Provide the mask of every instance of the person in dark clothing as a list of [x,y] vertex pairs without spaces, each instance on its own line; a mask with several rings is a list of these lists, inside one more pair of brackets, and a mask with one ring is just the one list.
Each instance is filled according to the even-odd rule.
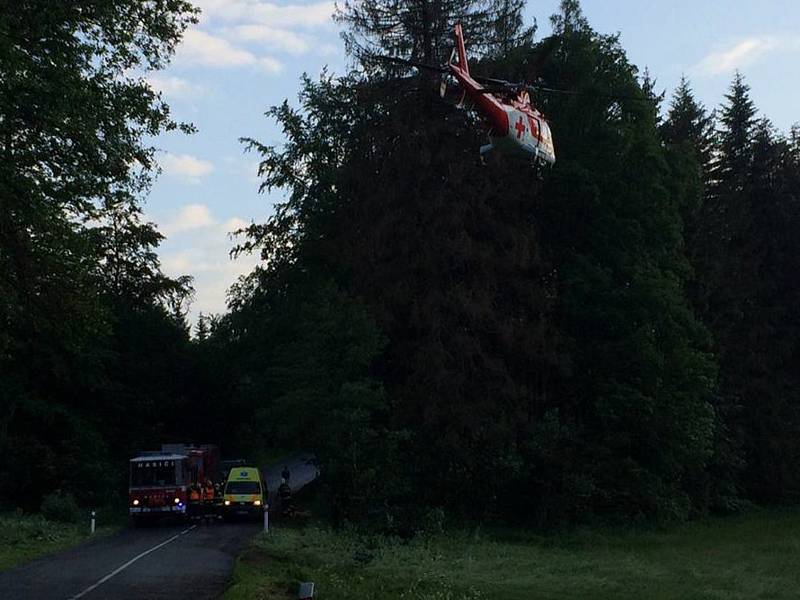
[[290,516],[292,512],[292,491],[285,478],[283,478],[277,491],[278,497],[280,500],[281,512],[282,516]]
[[284,466],[283,470],[281,474],[282,479],[284,479],[287,483],[289,482],[291,473],[288,467],[289,466]]

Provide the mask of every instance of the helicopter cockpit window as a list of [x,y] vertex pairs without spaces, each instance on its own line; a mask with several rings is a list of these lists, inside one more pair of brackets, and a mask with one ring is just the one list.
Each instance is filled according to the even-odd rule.
[[533,138],[538,138],[542,128],[539,119],[531,116],[528,116],[529,125],[530,133]]
[[546,144],[550,144],[552,141],[551,132],[549,126],[545,123],[541,131],[541,137],[542,141]]

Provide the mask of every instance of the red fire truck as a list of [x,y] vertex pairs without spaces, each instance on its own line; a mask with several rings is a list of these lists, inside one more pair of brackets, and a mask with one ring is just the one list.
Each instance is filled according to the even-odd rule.
[[164,444],[160,451],[141,452],[130,460],[129,511],[134,524],[160,516],[175,516],[183,518],[207,514],[213,511],[218,499],[211,497],[202,490],[206,482],[219,483],[219,470],[220,456],[218,447],[210,444],[195,446],[180,444]]

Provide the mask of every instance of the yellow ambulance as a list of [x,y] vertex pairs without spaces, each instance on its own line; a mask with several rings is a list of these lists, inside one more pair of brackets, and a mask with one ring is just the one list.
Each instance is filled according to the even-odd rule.
[[235,467],[230,470],[224,489],[222,510],[225,517],[231,517],[239,515],[246,516],[254,516],[261,515],[268,495],[266,484],[262,482],[258,468],[254,467]]

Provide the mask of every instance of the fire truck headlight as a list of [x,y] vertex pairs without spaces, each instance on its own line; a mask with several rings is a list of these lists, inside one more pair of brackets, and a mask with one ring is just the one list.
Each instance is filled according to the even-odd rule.
[[231,503],[231,501],[229,500],[225,500],[224,503],[225,506],[229,506]]
[[138,499],[134,499],[132,503],[134,506],[138,506],[139,505],[139,501]]
[[260,506],[261,504],[261,500],[255,500],[254,503],[255,506]]
[[176,497],[175,499],[174,497],[174,502],[175,504],[179,504],[180,502],[180,498]]

